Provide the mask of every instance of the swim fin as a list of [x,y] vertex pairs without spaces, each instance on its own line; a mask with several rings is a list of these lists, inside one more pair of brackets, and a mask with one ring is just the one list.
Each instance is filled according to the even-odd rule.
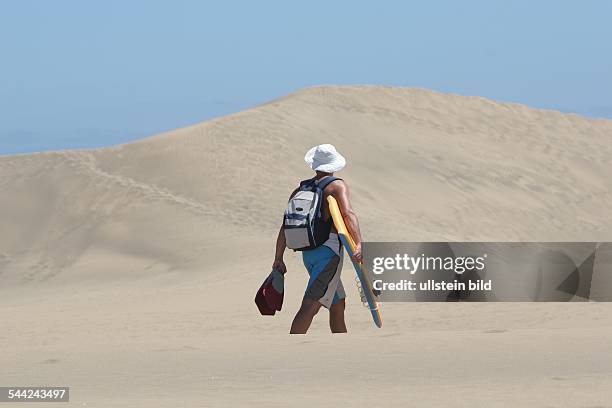
[[262,315],[274,315],[276,311],[281,311],[284,297],[284,275],[278,270],[274,269],[264,281],[257,293],[255,298],[255,302],[259,310]]

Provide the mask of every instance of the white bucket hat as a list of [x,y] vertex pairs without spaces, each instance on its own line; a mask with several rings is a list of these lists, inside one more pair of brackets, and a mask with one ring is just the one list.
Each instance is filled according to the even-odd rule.
[[334,146],[330,144],[321,144],[310,149],[306,154],[304,158],[308,166],[314,170],[328,173],[332,173],[340,170],[345,167],[346,161],[344,157],[338,153]]

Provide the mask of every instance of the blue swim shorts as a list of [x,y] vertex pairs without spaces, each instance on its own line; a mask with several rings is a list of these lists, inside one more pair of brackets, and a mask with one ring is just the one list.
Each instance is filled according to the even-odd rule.
[[332,249],[327,246],[323,245],[314,249],[303,251],[303,262],[310,276],[304,298],[319,301],[324,307],[328,308],[333,304],[346,297],[345,291],[342,283],[340,277],[342,266],[342,249],[340,249],[340,255],[336,254]]

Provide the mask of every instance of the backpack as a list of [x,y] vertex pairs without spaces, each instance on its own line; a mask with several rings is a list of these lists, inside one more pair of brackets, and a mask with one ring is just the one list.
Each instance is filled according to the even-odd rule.
[[331,219],[327,221],[323,221],[321,210],[323,198],[323,191],[327,185],[334,181],[340,179],[332,176],[327,176],[317,180],[308,180],[302,181],[296,193],[290,198],[284,214],[283,227],[287,247],[296,251],[302,251],[316,248],[320,246],[328,239],[332,223]]

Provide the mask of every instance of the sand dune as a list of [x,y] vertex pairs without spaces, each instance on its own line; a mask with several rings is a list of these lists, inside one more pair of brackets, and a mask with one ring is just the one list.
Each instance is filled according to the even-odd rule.
[[[385,305],[386,328],[375,331],[351,286],[348,315],[350,337],[328,337],[322,315],[307,338],[288,338],[285,334],[306,280],[297,255],[289,254],[286,309],[272,320],[258,316],[252,302],[253,292],[271,264],[274,239],[286,197],[298,180],[310,177],[302,158],[309,146],[331,142],[349,159],[347,168],[338,174],[348,182],[366,240],[495,240],[612,241],[612,121],[591,119],[478,98],[449,95],[424,90],[366,86],[308,88],[253,109],[131,143],[102,149],[67,151],[0,157],[0,318],[10,327],[0,335],[1,384],[71,384],[74,405],[103,406],[170,406],[182,398],[183,406],[336,406],[357,397],[350,406],[424,406],[463,405],[506,406],[509,398],[521,406],[602,406],[612,399],[612,359],[606,347],[612,331],[612,309],[604,304]],[[307,391],[322,386],[327,397]]]

